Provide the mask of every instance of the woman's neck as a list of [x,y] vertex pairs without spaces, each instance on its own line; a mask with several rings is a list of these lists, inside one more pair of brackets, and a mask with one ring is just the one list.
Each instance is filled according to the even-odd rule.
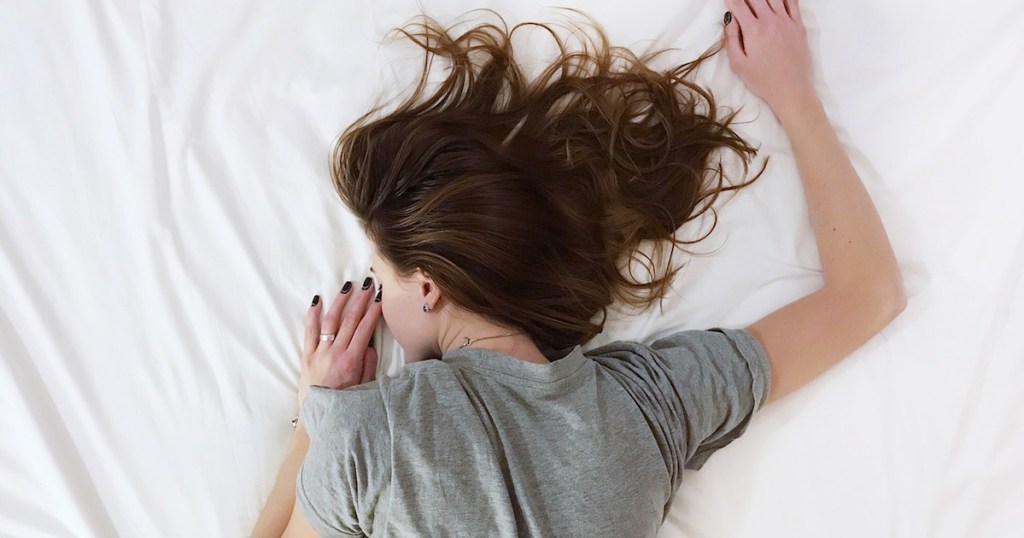
[[439,345],[442,353],[459,348],[464,344],[467,337],[471,342],[466,348],[485,349],[505,354],[524,361],[543,364],[550,362],[539,349],[530,337],[519,330],[499,326],[479,319],[453,323],[451,329],[440,334]]

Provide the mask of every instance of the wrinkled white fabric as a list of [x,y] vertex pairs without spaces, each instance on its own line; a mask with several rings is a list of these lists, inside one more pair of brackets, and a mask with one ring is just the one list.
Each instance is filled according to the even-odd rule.
[[[344,280],[363,278],[370,259],[365,237],[332,192],[325,163],[333,137],[384,89],[398,87],[417,63],[409,47],[378,46],[386,31],[417,13],[417,3],[443,21],[481,4],[498,9],[511,21],[558,18],[538,0],[410,0],[285,2],[116,0],[81,2],[8,0],[0,17],[0,407],[0,536],[248,536],[273,483],[291,431],[304,317],[313,293],[330,299]],[[911,297],[907,310],[876,338],[799,393],[766,406],[744,436],[695,472],[687,471],[661,536],[865,536],[914,537],[1007,536],[1020,529],[1024,459],[1024,345],[1019,330],[1024,320],[1024,212],[1020,212],[1023,159],[1019,130],[1024,123],[1024,4],[1006,1],[971,4],[926,0],[802,2],[823,100],[885,222]],[[764,177],[720,207],[718,226],[692,259],[663,310],[616,317],[586,349],[617,340],[651,341],[680,329],[744,325],[818,288],[822,275],[805,202],[788,143],[768,108],[740,84],[721,55],[708,62],[701,76],[725,106],[744,106],[741,131],[772,157]],[[602,23],[615,43],[638,48],[678,47],[671,59],[690,60],[720,36],[723,2],[688,0],[572,2]],[[382,375],[397,374],[402,361],[387,330],[381,330]],[[680,234],[699,236],[698,225]]]

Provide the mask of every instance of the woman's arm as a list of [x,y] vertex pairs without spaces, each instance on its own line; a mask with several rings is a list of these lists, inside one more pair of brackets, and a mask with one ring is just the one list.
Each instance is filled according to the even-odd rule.
[[768,401],[784,396],[816,378],[865,343],[903,310],[906,300],[898,264],[880,218],[862,182],[843,149],[814,88],[810,57],[798,2],[791,0],[748,0],[727,0],[734,22],[725,25],[730,64],[751,90],[768,102],[789,136],[803,185],[823,271],[824,288],[766,316],[747,328],[763,345],[771,363],[773,383]]
[[[323,303],[316,294],[307,312],[304,336],[304,351],[300,363],[298,406],[301,410],[311,385],[339,389],[373,381],[376,376],[378,358],[376,350],[371,346],[374,329],[382,316],[381,291],[377,291],[376,298],[370,285],[372,281],[368,276],[364,282],[363,291],[350,301],[351,282],[346,282],[334,299],[328,312],[322,316]],[[310,446],[310,439],[303,421],[299,420],[290,442],[287,454],[269,498],[257,521],[253,533],[253,538],[316,537],[315,532],[297,506],[295,487],[297,476]],[[325,340],[325,334],[334,336]]]
[[295,506],[295,484],[298,472],[306,455],[309,445],[309,438],[304,426],[300,420],[290,440],[287,455],[279,471],[275,484],[254,528],[252,538],[281,538],[287,528]]
[[865,291],[864,283],[886,286],[882,290],[887,296],[902,295],[902,281],[897,261],[879,215],[869,195],[841,145],[817,94],[804,97],[793,108],[779,111],[777,115],[789,137],[808,203],[809,215],[818,248],[826,288]]

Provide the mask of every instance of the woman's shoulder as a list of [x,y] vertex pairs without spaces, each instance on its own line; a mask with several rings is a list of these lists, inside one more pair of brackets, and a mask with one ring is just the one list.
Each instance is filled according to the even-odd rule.
[[333,430],[343,426],[349,428],[368,424],[375,425],[386,424],[387,420],[384,395],[382,391],[380,380],[370,382],[343,389],[336,389],[315,385],[310,386],[300,411],[302,420],[311,436],[325,426]]
[[301,411],[308,428],[326,417],[342,415],[353,421],[385,420],[387,416],[391,400],[397,395],[411,392],[422,393],[425,385],[441,385],[455,383],[452,366],[438,360],[425,360],[404,365],[395,375],[380,375],[372,381],[342,389],[336,389],[315,385],[310,386]]
[[675,348],[692,348],[710,343],[719,343],[725,341],[747,344],[753,343],[751,334],[744,329],[736,328],[711,327],[703,329],[675,329],[661,336],[650,339],[651,343],[647,344],[639,340],[617,340],[603,344],[585,351],[586,355],[591,358],[611,357],[616,358],[628,358],[655,354],[660,350]]
[[659,365],[678,369],[683,365],[705,366],[710,367],[732,363],[749,366],[765,376],[770,377],[768,362],[763,349],[749,331],[739,328],[712,327],[704,329],[679,329],[655,338],[649,343],[622,340],[614,341],[586,351],[586,355],[605,369],[623,372],[650,374],[649,370]]

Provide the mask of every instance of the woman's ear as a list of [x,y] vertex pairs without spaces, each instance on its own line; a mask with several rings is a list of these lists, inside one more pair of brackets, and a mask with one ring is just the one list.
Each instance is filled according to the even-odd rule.
[[435,309],[442,296],[441,290],[428,274],[424,273],[421,269],[417,269],[415,274],[424,304],[431,310]]

